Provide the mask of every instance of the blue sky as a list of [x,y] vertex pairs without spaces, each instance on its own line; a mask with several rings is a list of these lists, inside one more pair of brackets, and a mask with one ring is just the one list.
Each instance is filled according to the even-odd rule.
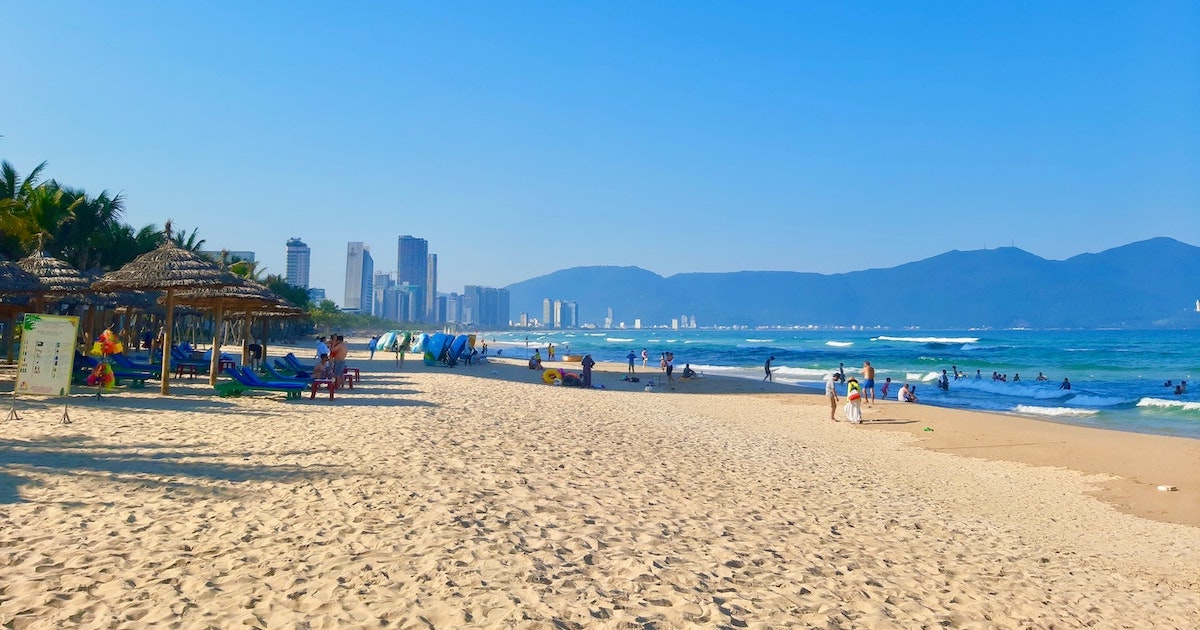
[[443,292],[471,284],[500,286],[576,265],[636,265],[664,275],[688,271],[789,270],[833,273],[896,265],[952,250],[1011,245],[1054,260],[1161,235],[1200,245],[1200,2],[996,2],[848,3],[819,2],[203,3],[6,2],[0,49],[7,63],[0,112],[0,155],[25,173],[44,159],[48,176],[92,192],[121,191],[127,196],[126,221],[137,226],[173,219],[219,248],[256,251],[270,272],[284,273],[284,241],[298,235],[313,248],[313,284],[342,302],[347,241],[367,242],[379,269],[395,269],[397,235],[423,236],[439,259]]

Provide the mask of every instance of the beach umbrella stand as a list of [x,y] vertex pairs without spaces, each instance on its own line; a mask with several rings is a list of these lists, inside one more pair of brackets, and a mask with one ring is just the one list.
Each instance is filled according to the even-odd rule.
[[242,283],[241,279],[219,267],[217,263],[199,254],[180,247],[171,238],[171,222],[167,221],[164,229],[165,235],[164,242],[158,248],[137,258],[121,268],[105,275],[92,286],[97,291],[126,290],[162,291],[165,311],[165,321],[161,375],[161,395],[170,395],[170,359],[176,292],[187,289],[214,288]]

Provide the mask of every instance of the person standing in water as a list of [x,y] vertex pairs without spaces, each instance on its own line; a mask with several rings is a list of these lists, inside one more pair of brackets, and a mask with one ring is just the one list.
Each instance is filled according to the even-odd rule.
[[766,361],[764,365],[765,375],[763,381],[768,381],[773,382],[773,376],[771,368],[771,362],[775,360],[775,356],[770,356]]
[[863,372],[863,376],[864,380],[862,385],[863,391],[863,396],[866,398],[869,405],[873,404],[875,399],[875,368],[871,365],[869,361],[864,361]]

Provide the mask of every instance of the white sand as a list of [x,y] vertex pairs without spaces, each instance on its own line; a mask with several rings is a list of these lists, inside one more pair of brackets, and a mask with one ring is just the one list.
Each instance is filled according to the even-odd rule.
[[21,421],[4,423],[0,465],[0,625],[16,628],[394,627],[398,628],[861,627],[1194,627],[1200,616],[1200,529],[1127,515],[1087,494],[1105,478],[1066,470],[960,457],[915,447],[912,436],[829,422],[827,408],[807,397],[590,391],[533,384],[527,371],[509,366],[426,368],[410,359],[403,373],[386,373],[392,362],[381,356],[371,364],[358,357],[366,382],[333,400],[282,401],[282,394],[217,400],[199,383],[180,386],[176,397],[161,399],[153,388],[94,400],[72,399],[74,425],[56,425],[62,406],[23,398]]

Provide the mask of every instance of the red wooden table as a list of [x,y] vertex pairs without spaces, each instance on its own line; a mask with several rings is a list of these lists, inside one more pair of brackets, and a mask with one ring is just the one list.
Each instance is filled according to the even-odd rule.
[[310,399],[314,399],[318,390],[323,386],[327,388],[329,393],[329,399],[333,401],[336,388],[336,381],[333,379],[313,379],[311,388]]

